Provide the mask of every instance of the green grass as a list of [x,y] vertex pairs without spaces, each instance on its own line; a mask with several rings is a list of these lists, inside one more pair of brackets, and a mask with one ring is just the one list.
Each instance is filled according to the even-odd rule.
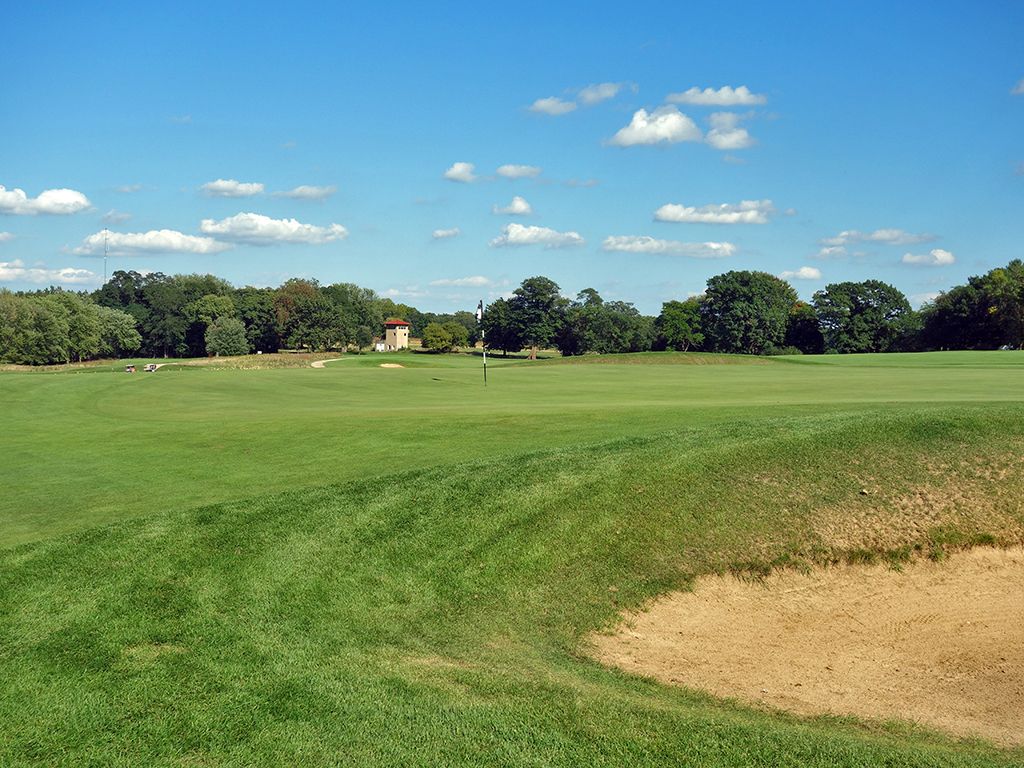
[[[496,366],[486,391],[479,384],[478,358],[405,355],[423,366],[383,370],[374,356],[328,364],[326,370],[163,370],[154,375],[0,375],[4,542],[0,557],[0,765],[890,765],[1020,765],[1024,754],[942,737],[902,725],[765,713],[605,669],[584,655],[586,634],[613,624],[618,613],[708,572],[762,573],[773,566],[873,557],[899,562],[916,548],[924,554],[979,542],[1009,543],[1024,530],[1023,473],[1011,472],[999,488],[979,484],[978,469],[1018,461],[1024,447],[1024,367],[985,364],[901,367],[866,365],[680,365],[676,355],[632,365],[510,363]],[[824,510],[838,517],[942,482],[978,490],[996,515],[965,519],[890,548],[836,550],[816,526]]]

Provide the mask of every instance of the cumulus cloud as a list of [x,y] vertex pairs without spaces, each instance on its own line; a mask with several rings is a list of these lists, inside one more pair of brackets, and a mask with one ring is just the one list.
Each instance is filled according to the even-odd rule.
[[444,172],[443,177],[448,180],[463,183],[471,183],[477,179],[474,173],[475,164],[466,162],[456,162]]
[[101,222],[108,224],[118,224],[127,221],[131,218],[131,214],[113,209],[111,209],[101,217]]
[[573,101],[566,101],[557,97],[538,98],[528,109],[533,112],[555,116],[563,115],[573,111],[577,108],[577,104]]
[[622,83],[608,83],[592,84],[580,90],[578,94],[579,101],[586,106],[594,105],[609,99],[613,98],[618,94],[622,87]]
[[809,266],[803,266],[795,270],[787,270],[779,274],[779,277],[784,280],[796,279],[797,280],[820,280],[822,276],[820,269]]
[[435,280],[430,282],[430,286],[447,287],[485,287],[494,284],[490,279],[484,276],[477,275],[460,278],[444,279]]
[[821,239],[821,244],[825,246],[841,246],[857,242],[874,242],[891,245],[902,245],[929,242],[935,240],[936,236],[929,234],[917,234],[909,233],[900,229],[890,228],[885,228],[866,233],[855,230],[842,231],[837,236]]
[[318,245],[344,239],[348,234],[347,228],[339,224],[331,224],[325,227],[302,223],[294,219],[274,219],[264,215],[253,213],[240,213],[217,222],[209,218],[201,221],[200,229],[204,234],[216,236],[225,240],[253,245],[270,245],[282,243]]
[[635,112],[629,125],[621,129],[607,142],[611,145],[625,147],[639,145],[651,145],[661,143],[676,143],[686,141],[700,141],[703,137],[700,130],[691,118],[682,113],[674,106],[662,106],[650,113],[643,109]]
[[290,190],[277,192],[274,193],[275,196],[293,199],[314,200],[320,200],[331,196],[336,193],[337,187],[333,185],[326,186],[300,185]]
[[502,207],[495,205],[493,208],[493,213],[501,215],[528,215],[532,213],[532,207],[522,196],[514,196],[509,205]]
[[633,253],[647,253],[686,256],[696,258],[723,258],[733,255],[736,251],[736,246],[728,242],[699,242],[693,243],[670,240],[656,239],[649,236],[609,236],[603,241],[602,249],[606,251]]
[[432,238],[437,240],[457,237],[461,234],[461,230],[458,226],[453,228],[445,229],[435,229],[432,233]]
[[543,171],[540,167],[528,165],[506,164],[501,166],[497,170],[497,174],[503,177],[511,179],[526,178],[535,178]]
[[0,231],[0,242],[6,242],[14,239],[14,234],[9,232],[4,231]]
[[65,188],[45,190],[36,197],[31,199],[21,188],[7,189],[0,184],[0,214],[23,215],[69,215],[91,208],[91,203],[84,194],[75,190]]
[[901,261],[906,264],[922,266],[945,266],[953,264],[956,260],[954,254],[948,250],[940,249],[933,249],[927,254],[921,254],[917,255],[909,253],[904,254]]
[[200,189],[210,196],[233,198],[253,196],[263,193],[265,184],[253,182],[240,182],[233,179],[217,179],[217,180],[203,184]]
[[822,259],[841,258],[846,256],[848,252],[845,246],[824,246],[818,252],[817,256]]
[[741,116],[735,113],[720,112],[711,114],[709,120],[711,128],[706,137],[707,143],[718,150],[734,150],[747,148],[753,145],[754,141],[747,130],[738,126]]
[[156,254],[160,253],[215,254],[231,248],[230,244],[220,242],[210,237],[187,235],[175,230],[162,229],[140,233],[98,232],[87,237],[72,252],[79,255],[103,255],[106,238],[106,247],[111,255],[127,256]]
[[517,223],[507,224],[500,236],[490,241],[492,247],[535,245],[541,245],[546,248],[558,248],[584,245],[585,242],[581,235],[575,231],[561,232],[545,227],[537,226],[525,226]]
[[1024,95],[1024,77],[1011,89],[1011,95]]
[[701,89],[697,87],[692,87],[683,92],[669,94],[666,100],[671,103],[686,104],[705,106],[746,106],[763,105],[768,101],[765,95],[753,93],[744,85],[734,89],[727,85],[716,90],[712,88]]
[[758,201],[742,201],[738,204],[730,204],[706,205],[701,207],[687,206],[676,204],[666,204],[657,209],[653,217],[658,221],[680,223],[742,224],[764,224],[775,210],[771,200],[760,200]]
[[0,282],[25,282],[39,284],[49,284],[80,285],[98,282],[97,275],[89,270],[67,267],[55,269],[49,269],[43,266],[31,267],[26,267],[23,261],[19,260],[8,262],[0,262]]

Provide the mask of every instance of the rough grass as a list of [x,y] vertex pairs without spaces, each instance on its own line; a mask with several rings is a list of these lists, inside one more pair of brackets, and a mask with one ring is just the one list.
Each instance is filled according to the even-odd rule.
[[[810,720],[760,713],[606,670],[582,657],[579,644],[586,633],[614,623],[620,609],[687,585],[696,574],[843,558],[852,554],[832,546],[818,531],[820,510],[833,510],[834,523],[882,495],[899,499],[932,477],[937,456],[956,455],[947,476],[976,480],[978,466],[1002,466],[1024,448],[1024,409],[1009,404],[915,412],[750,419],[598,444],[400,473],[383,482],[374,478],[144,517],[8,550],[0,561],[0,764],[105,765],[553,765],[698,764],[711,765],[1015,765],[1024,754],[948,740],[919,730],[829,718]],[[995,494],[1005,527],[987,532],[999,541],[1020,541],[1024,523],[1020,471],[1006,474],[1007,493]],[[861,494],[867,476],[875,479],[871,501]],[[929,545],[928,531],[913,543]]]

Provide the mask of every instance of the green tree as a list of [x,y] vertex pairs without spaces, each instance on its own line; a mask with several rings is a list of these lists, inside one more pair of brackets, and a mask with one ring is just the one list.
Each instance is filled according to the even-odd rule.
[[68,312],[61,303],[50,300],[45,296],[17,296],[8,292],[0,292],[0,359],[16,364],[39,365],[66,362],[70,359],[70,346]]
[[842,353],[894,351],[907,348],[916,328],[916,317],[905,296],[894,287],[875,279],[861,282],[846,282],[830,284],[815,294],[813,302],[827,351]]
[[208,354],[216,356],[232,356],[249,354],[249,347],[244,324],[235,317],[221,317],[214,320],[207,328],[205,334],[205,347]]
[[481,324],[481,330],[488,348],[502,350],[503,356],[507,356],[508,352],[517,352],[523,348],[524,343],[517,326],[513,324],[512,314],[509,301],[505,299],[497,299],[486,307]]
[[67,354],[68,360],[82,361],[96,357],[100,347],[100,322],[98,308],[93,302],[78,294],[61,290],[42,296],[42,300],[58,305],[61,309],[54,308],[55,312],[64,312],[68,326],[68,339]]
[[552,341],[563,355],[577,355],[591,352],[605,354],[640,351],[650,349],[653,338],[653,319],[642,316],[631,303],[617,301],[605,302],[595,289],[587,288],[580,292],[574,301],[567,306],[562,314],[562,323]]
[[451,329],[440,323],[432,322],[425,327],[421,337],[423,347],[436,352],[448,352],[453,348],[454,342]]
[[772,347],[780,346],[784,341],[790,310],[797,299],[796,291],[786,282],[765,272],[749,271],[732,271],[709,279],[705,296],[700,305],[701,326],[708,346],[714,351],[730,353],[762,354]]
[[554,281],[542,276],[526,278],[514,292],[508,304],[510,322],[524,345],[530,347],[530,359],[536,359],[539,348],[549,346],[562,324],[565,310],[568,303],[559,293],[559,287]]
[[824,339],[819,326],[818,317],[813,307],[805,302],[798,301],[791,308],[787,325],[785,346],[797,349],[804,354],[821,354],[824,350]]
[[121,357],[134,352],[140,348],[142,339],[137,329],[134,318],[126,312],[99,305],[98,309],[100,329],[99,333],[100,339],[98,354],[105,357]]
[[267,353],[277,352],[281,345],[280,332],[275,305],[275,290],[267,288],[244,287],[235,291],[234,298],[237,314],[245,326],[247,339],[250,349]]
[[695,296],[684,301],[671,301],[663,303],[662,310],[655,323],[658,347],[668,349],[685,352],[692,348],[699,348],[704,340],[704,335],[701,331],[700,299]]

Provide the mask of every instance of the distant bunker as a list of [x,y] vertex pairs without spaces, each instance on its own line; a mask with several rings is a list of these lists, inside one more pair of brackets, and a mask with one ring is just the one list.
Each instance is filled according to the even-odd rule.
[[592,652],[599,661],[624,670],[763,707],[786,710],[803,715],[850,715],[872,719],[909,721],[961,737],[980,737],[1004,746],[1024,746],[1024,548],[1007,549],[981,548],[954,554],[938,562],[916,561],[897,571],[884,566],[841,566],[809,573],[779,572],[760,583],[728,576],[700,577],[692,592],[665,595],[643,611],[628,615],[614,633],[591,636]]

